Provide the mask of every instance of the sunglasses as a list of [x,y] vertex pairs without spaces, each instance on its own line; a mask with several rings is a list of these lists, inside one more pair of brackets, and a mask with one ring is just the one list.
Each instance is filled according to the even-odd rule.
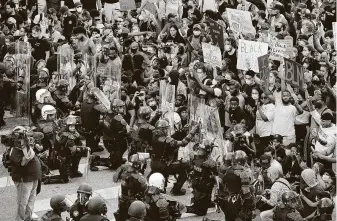
[[265,99],[269,98],[264,96],[262,97],[261,98],[261,99]]

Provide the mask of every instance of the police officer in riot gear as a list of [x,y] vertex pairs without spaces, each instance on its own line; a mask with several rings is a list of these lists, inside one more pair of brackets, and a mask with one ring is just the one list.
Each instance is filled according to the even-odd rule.
[[253,175],[252,171],[248,168],[247,163],[247,155],[243,150],[239,150],[234,153],[233,162],[233,166],[229,167],[224,175],[220,186],[221,186],[218,197],[217,202],[223,211],[228,221],[233,221],[239,218],[245,221],[251,221],[255,215],[254,213],[255,211],[254,192],[251,184],[253,180]]
[[128,209],[131,204],[134,200],[140,200],[143,198],[145,190],[147,189],[147,182],[140,172],[141,168],[141,163],[138,158],[137,154],[130,157],[130,162],[132,162],[132,165],[125,164],[118,168],[116,172],[113,177],[113,182],[117,182],[121,179],[121,195],[119,199],[119,207],[118,211],[114,213],[116,221],[122,221],[128,219]]
[[107,208],[106,204],[102,198],[98,196],[97,197],[93,197],[89,200],[87,205],[88,213],[79,220],[81,221],[109,221],[106,217],[107,212]]
[[180,217],[181,215],[180,211],[182,210],[177,207],[184,207],[177,202],[167,200],[163,194],[161,193],[165,191],[165,178],[162,174],[158,173],[153,173],[149,178],[148,182],[149,186],[145,193],[145,197],[144,201],[147,206],[148,210],[147,211],[146,220],[151,221],[173,221]]
[[[39,70],[38,75],[38,82],[35,84],[31,86],[30,91],[31,89],[31,94],[35,95],[37,91],[41,89],[46,89],[49,83],[49,70],[47,68],[43,68]],[[34,101],[34,97],[31,97],[31,101]]]
[[102,106],[98,104],[95,96],[90,89],[85,100],[82,102],[80,111],[81,121],[81,128],[80,126],[79,131],[86,139],[86,145],[90,148],[92,153],[95,152],[99,152],[104,150],[104,148],[99,146],[99,142],[100,138],[99,133],[99,127],[100,113],[102,112],[101,107]]
[[194,213],[200,216],[207,215],[207,210],[211,205],[211,197],[213,188],[216,182],[217,168],[216,162],[212,159],[208,159],[208,157],[211,152],[213,148],[213,144],[206,140],[203,145],[200,145],[196,155],[192,163],[193,167],[191,177],[192,181],[193,195],[192,201],[193,205],[188,207],[187,208],[187,213]]
[[52,97],[56,102],[56,106],[62,113],[63,114],[68,114],[70,110],[74,109],[74,105],[70,100],[68,96],[68,88],[69,84],[67,80],[63,79],[59,80],[57,87],[55,88],[57,89],[50,89],[51,91]]
[[70,216],[74,221],[78,221],[88,212],[87,209],[86,205],[92,195],[92,187],[89,185],[84,183],[80,185],[77,191],[77,199],[70,209]]
[[123,162],[123,157],[122,159],[123,154],[127,149],[128,140],[130,140],[130,136],[128,131],[129,127],[123,117],[126,113],[125,104],[122,100],[118,99],[114,99],[111,104],[111,108],[106,115],[103,120],[102,124],[103,138],[103,142],[105,147],[110,154],[109,158],[101,158],[98,156],[91,156],[90,163],[90,168],[93,172],[98,170],[97,166],[104,166],[108,167],[112,169],[117,169]]
[[144,221],[146,216],[146,208],[145,204],[141,201],[134,201],[130,206],[128,210],[128,214],[130,218],[126,221]]
[[46,89],[39,89],[36,93],[35,95],[36,99],[35,103],[33,104],[32,113],[32,119],[33,123],[37,123],[41,116],[41,111],[43,106],[47,105],[51,105],[55,107],[56,103],[52,98],[50,92]]
[[151,168],[152,172],[159,172],[163,174],[167,179],[169,175],[173,175],[178,174],[178,179],[171,191],[175,195],[184,195],[186,191],[181,189],[181,188],[187,179],[187,171],[186,171],[189,167],[189,165],[177,160],[177,151],[180,146],[185,146],[189,143],[191,139],[196,133],[199,127],[197,126],[193,127],[189,134],[185,138],[180,141],[178,141],[169,136],[168,135],[169,125],[168,121],[164,120],[159,120],[156,124],[152,141],[152,145],[153,149],[151,159],[152,157]]
[[68,199],[67,199],[65,195],[55,195],[57,196],[53,196],[50,201],[50,206],[52,209],[42,216],[41,221],[63,221],[61,214],[69,210],[71,205],[71,201]]
[[58,155],[61,162],[60,163],[66,168],[62,168],[64,176],[68,178],[68,169],[70,178],[78,177],[82,177],[83,175],[78,169],[81,157],[88,151],[87,147],[82,146],[82,142],[81,142],[79,133],[76,131],[75,126],[77,123],[75,116],[69,115],[66,120],[66,124],[65,128],[60,131],[57,136],[58,149],[59,153]]
[[287,191],[282,194],[282,203],[279,205],[275,206],[273,210],[274,214],[274,220],[281,221],[301,221],[304,219],[301,215],[298,210],[301,210],[303,207],[300,197],[296,192],[292,191]]

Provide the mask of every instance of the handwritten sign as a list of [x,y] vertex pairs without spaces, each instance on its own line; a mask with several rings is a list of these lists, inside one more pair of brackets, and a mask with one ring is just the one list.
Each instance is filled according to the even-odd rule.
[[[266,83],[268,84],[269,83],[269,57],[267,53],[266,55],[265,55],[258,57],[258,63],[260,72],[260,76],[261,80],[262,80]],[[268,85],[266,86],[268,89]]]
[[136,8],[135,0],[119,0],[120,6],[121,11],[125,11],[137,9]]
[[157,14],[157,9],[155,5],[154,4],[154,3],[147,1],[144,6],[143,9],[148,11],[152,14],[156,16]]
[[289,57],[287,53],[287,45],[284,43],[278,40],[272,40],[269,44],[271,49],[270,56],[271,59],[274,60],[282,61],[284,57],[289,58]]
[[250,33],[254,35],[256,34],[256,31],[252,24],[251,13],[247,11],[233,9],[227,8],[227,13],[230,26],[232,30],[238,33],[243,33],[245,34]]
[[199,0],[199,4],[201,7],[203,12],[207,11],[205,10],[210,10],[215,12],[219,11],[217,9],[217,5],[215,1],[216,0]]
[[207,63],[211,64],[212,67],[220,67],[221,69],[222,65],[221,52],[219,47],[206,43],[202,43],[202,48],[203,52],[204,62]]
[[304,83],[304,70],[303,66],[293,61],[286,58],[284,58],[285,64],[285,82],[291,85],[300,89],[303,89]]
[[222,50],[224,47],[224,42],[223,27],[219,24],[213,20],[211,19],[207,19],[208,23],[209,21],[210,26],[209,28],[211,37],[213,44],[221,48]]
[[237,68],[241,70],[248,70],[248,69],[252,70],[257,73],[259,73],[258,58],[259,57],[264,55],[268,53],[268,44],[266,43],[251,41],[243,40],[239,39],[238,55]]

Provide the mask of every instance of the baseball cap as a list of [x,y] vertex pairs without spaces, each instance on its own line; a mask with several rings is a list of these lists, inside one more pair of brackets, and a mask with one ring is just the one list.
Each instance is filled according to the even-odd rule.
[[176,15],[172,13],[169,13],[168,15],[168,19],[176,17]]
[[81,2],[78,2],[74,3],[75,8],[76,7],[78,7],[82,6],[82,3]]
[[201,30],[201,28],[200,24],[195,24],[193,27],[193,29],[197,29]]
[[280,3],[275,3],[271,5],[271,9],[280,10],[280,11],[284,9],[283,5]]
[[327,120],[332,121],[333,120],[333,116],[330,112],[326,112],[322,114],[321,119],[323,120]]
[[281,135],[276,134],[272,136],[272,139],[276,139],[277,141],[282,142],[283,138]]

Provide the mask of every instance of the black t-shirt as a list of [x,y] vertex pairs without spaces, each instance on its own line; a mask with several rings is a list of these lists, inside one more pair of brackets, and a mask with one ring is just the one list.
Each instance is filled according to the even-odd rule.
[[36,61],[37,61],[41,59],[45,60],[46,56],[46,52],[50,51],[50,45],[48,41],[46,39],[42,38],[43,39],[36,38],[32,38],[28,40],[34,50],[32,53],[33,56]]
[[71,15],[65,18],[64,19],[64,28],[63,32],[64,36],[69,37],[72,32],[74,27],[76,26],[77,20],[76,16],[75,15]]
[[237,57],[236,50],[231,56],[227,51],[224,52],[224,56],[222,57],[227,58],[230,60],[229,69],[231,71],[236,74],[237,74]]
[[81,0],[81,2],[83,6],[83,8],[89,11],[93,9],[96,9],[96,1],[90,0]]

